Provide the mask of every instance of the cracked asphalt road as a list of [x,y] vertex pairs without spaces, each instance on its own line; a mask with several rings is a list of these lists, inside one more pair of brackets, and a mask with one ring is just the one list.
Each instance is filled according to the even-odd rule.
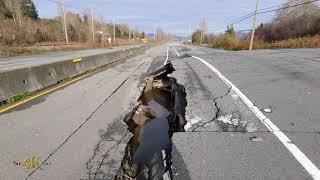
[[[200,57],[219,70],[224,76],[230,80],[261,109],[266,108],[271,109],[273,113],[265,113],[292,141],[316,166],[320,168],[320,125],[319,121],[320,115],[320,88],[319,83],[320,72],[319,49],[281,50],[262,50],[250,52],[245,51],[233,52],[193,46],[183,46],[176,44],[174,46],[183,58],[176,57],[171,60],[177,70],[173,76],[186,88],[188,103],[186,116],[188,121],[187,131],[174,134],[173,138],[174,150],[178,155],[173,154],[173,162],[175,179],[313,179],[310,175],[276,137],[268,130],[235,92],[231,89],[212,71],[204,64],[195,58],[182,55],[190,51],[189,55]],[[251,137],[262,137],[262,142],[252,142]]]
[[[121,163],[126,145],[132,134],[127,132],[127,126],[123,121],[127,113],[131,112],[143,88],[143,81],[146,75],[151,68],[152,62],[158,59],[165,60],[166,54],[166,46],[160,46],[149,49],[145,52],[122,63],[115,65],[105,70],[41,98],[36,101],[25,104],[10,112],[0,115],[0,140],[1,144],[0,159],[0,179],[105,179],[113,179]],[[40,159],[38,163],[42,165],[41,168],[25,169],[22,162],[31,157],[36,157]],[[16,165],[12,162],[18,162],[22,164]]]
[[[188,105],[186,109],[186,132],[173,133],[172,141],[173,179],[312,179],[308,173],[272,133],[267,129],[233,89],[229,87],[213,72],[206,66],[194,58],[185,55],[189,50],[191,55],[201,57],[218,69],[251,99],[257,107],[271,109],[272,113],[266,114],[316,166],[320,168],[320,120],[320,81],[320,51],[316,49],[286,50],[269,50],[230,52],[206,48],[172,44],[182,57],[177,56],[174,50],[170,47],[169,58],[176,70],[172,75],[186,89]],[[132,136],[123,120],[126,114],[132,111],[143,88],[143,81],[148,71],[154,70],[163,64],[166,58],[167,44],[149,49],[144,53],[48,95],[26,104],[12,111],[0,115],[0,179],[114,179],[122,160],[127,143]],[[13,163],[22,162],[30,157],[40,157],[41,169],[27,169]],[[254,142],[250,139],[256,136],[264,139],[260,142]]]

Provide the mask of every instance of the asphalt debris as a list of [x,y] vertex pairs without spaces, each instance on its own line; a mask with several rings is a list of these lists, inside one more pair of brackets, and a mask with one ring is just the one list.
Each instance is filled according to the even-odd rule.
[[179,132],[184,131],[184,126],[186,125],[185,114],[185,109],[187,105],[185,89],[183,86],[177,83],[176,79],[167,76],[175,70],[170,62],[169,63],[150,73],[146,81],[146,86],[142,94],[136,107],[126,122],[128,126],[128,129],[133,135],[126,147],[123,160],[115,178],[117,180],[142,179],[172,179],[172,171],[171,167],[172,163],[172,144],[171,139],[174,132]]
[[253,142],[261,142],[265,140],[261,137],[255,136],[253,137],[252,137],[249,139]]

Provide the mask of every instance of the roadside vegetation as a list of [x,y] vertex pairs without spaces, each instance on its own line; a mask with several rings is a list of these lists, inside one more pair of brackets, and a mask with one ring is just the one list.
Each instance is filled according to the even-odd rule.
[[24,91],[19,94],[9,98],[9,99],[2,101],[0,101],[0,106],[15,102],[23,99],[31,95],[32,93],[28,91]]
[[[116,24],[113,29],[113,23],[106,23],[102,17],[91,17],[91,11],[87,10],[80,14],[69,11],[63,11],[62,5],[58,6],[58,15],[50,19],[44,19],[39,17],[36,7],[32,0],[0,0],[0,55],[21,54],[37,54],[43,52],[62,50],[66,50],[83,49],[105,47],[120,45],[142,43],[142,39],[146,37],[145,32],[140,32],[133,28],[129,28],[128,24]],[[65,32],[63,16],[65,14],[66,18],[66,22],[69,44],[66,44]],[[112,44],[108,44],[108,38],[113,38],[113,37],[115,31],[116,41],[112,40]],[[164,33],[159,27],[157,31],[158,33]],[[93,22],[94,32],[92,32],[92,24]],[[156,37],[161,37],[160,34]]]
[[[259,25],[256,29],[253,47],[255,49],[291,48],[320,48],[320,9],[319,4],[313,3],[303,5],[286,9],[282,9],[277,12],[275,18],[269,23]],[[246,50],[249,48],[251,32],[239,35],[231,25],[224,33],[216,34],[205,34],[202,41],[206,46],[214,48],[222,48],[228,50]],[[200,44],[200,29],[199,31],[194,32],[192,38],[193,43]],[[288,0],[288,4],[292,2],[292,0]]]

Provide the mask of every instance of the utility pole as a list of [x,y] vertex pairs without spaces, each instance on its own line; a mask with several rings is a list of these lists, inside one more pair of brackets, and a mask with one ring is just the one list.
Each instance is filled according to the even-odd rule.
[[256,18],[258,11],[259,0],[257,0],[256,3],[256,8],[254,17],[253,22],[252,32],[251,37],[249,50],[252,51],[253,45],[254,36],[255,32],[256,24]]
[[131,34],[130,25],[128,25],[128,29],[129,39],[129,44],[131,41]]
[[201,28],[200,33],[200,44],[202,44],[203,40],[203,30]]
[[192,35],[191,24],[189,24],[188,31],[188,33],[190,37],[190,39],[192,39]]
[[116,38],[115,25],[115,18],[113,16],[113,35],[114,43]]
[[200,44],[204,43],[203,42],[203,39],[205,27],[205,21],[203,16],[202,15],[200,26]]
[[91,25],[92,35],[93,45],[95,42],[95,36],[94,23],[93,11],[91,7]]
[[135,39],[135,26],[132,31],[133,37],[134,41]]
[[66,44],[69,44],[68,34],[67,29],[66,16],[65,9],[64,0],[62,0],[61,3],[63,16],[63,20],[64,26],[65,36]]
[[102,16],[101,18],[101,29],[103,35],[104,33],[104,21]]
[[102,31],[101,37],[101,41],[103,45],[104,43],[104,20],[102,16],[101,16],[100,20],[101,18],[101,33]]

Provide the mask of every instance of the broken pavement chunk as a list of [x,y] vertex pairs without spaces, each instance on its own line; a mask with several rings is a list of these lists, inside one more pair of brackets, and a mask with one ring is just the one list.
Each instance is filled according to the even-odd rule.
[[271,113],[273,111],[270,109],[266,108],[262,110],[266,113]]
[[255,137],[251,137],[250,140],[254,142],[262,142],[264,139],[262,137],[254,136]]
[[185,109],[187,105],[185,90],[183,86],[177,83],[176,79],[167,76],[175,70],[170,62],[166,65],[161,67],[154,72],[150,73],[146,81],[146,85],[137,105],[129,119],[130,120],[125,120],[128,126],[130,131],[133,135],[126,147],[125,153],[120,167],[115,178],[116,180],[139,179],[172,179],[172,163],[171,158],[172,144],[171,139],[173,132],[182,131],[186,123],[185,116]]

